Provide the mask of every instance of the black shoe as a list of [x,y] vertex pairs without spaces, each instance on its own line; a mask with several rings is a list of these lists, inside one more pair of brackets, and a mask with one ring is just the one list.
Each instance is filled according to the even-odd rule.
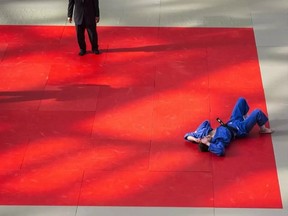
[[100,51],[98,50],[92,50],[93,53],[97,55],[101,54],[100,53]]
[[86,54],[86,51],[84,50],[80,50],[79,55],[80,56],[82,56]]

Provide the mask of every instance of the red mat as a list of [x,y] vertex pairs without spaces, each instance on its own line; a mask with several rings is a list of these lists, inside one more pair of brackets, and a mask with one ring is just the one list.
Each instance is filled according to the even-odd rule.
[[248,138],[235,141],[227,150],[225,157],[217,157],[209,153],[199,153],[196,145],[184,142],[183,136],[186,132],[191,131],[203,120],[208,119],[217,127],[216,116],[227,121],[235,101],[241,96],[247,99],[252,109],[258,107],[267,112],[254,37],[253,30],[248,28],[164,28],[98,27],[100,46],[102,54],[98,56],[91,53],[79,58],[74,27],[14,26],[0,26],[0,149],[1,162],[0,169],[0,205],[68,205],[205,207],[282,208],[272,143],[270,135],[260,136],[255,129]]

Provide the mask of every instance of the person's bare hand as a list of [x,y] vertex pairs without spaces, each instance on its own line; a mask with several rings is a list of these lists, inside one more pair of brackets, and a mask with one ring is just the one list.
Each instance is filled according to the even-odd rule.
[[205,137],[204,136],[201,140],[201,144],[202,143],[206,145],[209,145],[210,143],[211,137],[209,136]]
[[100,19],[100,17],[96,17],[95,19],[96,23],[99,23]]
[[67,17],[69,18],[67,19],[70,24],[72,22],[72,18],[71,17]]

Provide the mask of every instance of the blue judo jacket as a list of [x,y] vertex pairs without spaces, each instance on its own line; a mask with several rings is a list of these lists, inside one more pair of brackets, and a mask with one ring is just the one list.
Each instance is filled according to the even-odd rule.
[[[210,152],[215,154],[219,156],[224,156],[225,154],[225,147],[227,147],[230,143],[233,137],[229,130],[225,127],[223,126],[219,126],[216,130],[214,137],[211,139],[209,148],[208,149]],[[203,122],[202,122],[194,132],[192,132],[185,134],[184,139],[188,140],[187,139],[188,136],[192,136],[196,138],[202,138],[208,135],[213,129],[210,124],[211,123],[207,120]]]

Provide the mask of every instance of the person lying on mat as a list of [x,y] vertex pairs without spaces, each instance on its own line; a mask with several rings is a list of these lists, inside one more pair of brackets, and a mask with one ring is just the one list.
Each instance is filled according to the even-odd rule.
[[246,100],[242,97],[238,99],[235,105],[229,121],[225,125],[218,117],[217,120],[221,125],[215,129],[212,128],[208,120],[202,122],[194,132],[190,132],[185,134],[184,139],[188,141],[198,143],[199,150],[202,152],[210,152],[215,154],[219,156],[225,156],[225,149],[234,138],[247,136],[248,134],[257,123],[260,129],[259,133],[269,134],[274,133],[272,129],[266,127],[265,125],[268,121],[267,116],[259,109],[255,109],[248,117],[249,106]]

